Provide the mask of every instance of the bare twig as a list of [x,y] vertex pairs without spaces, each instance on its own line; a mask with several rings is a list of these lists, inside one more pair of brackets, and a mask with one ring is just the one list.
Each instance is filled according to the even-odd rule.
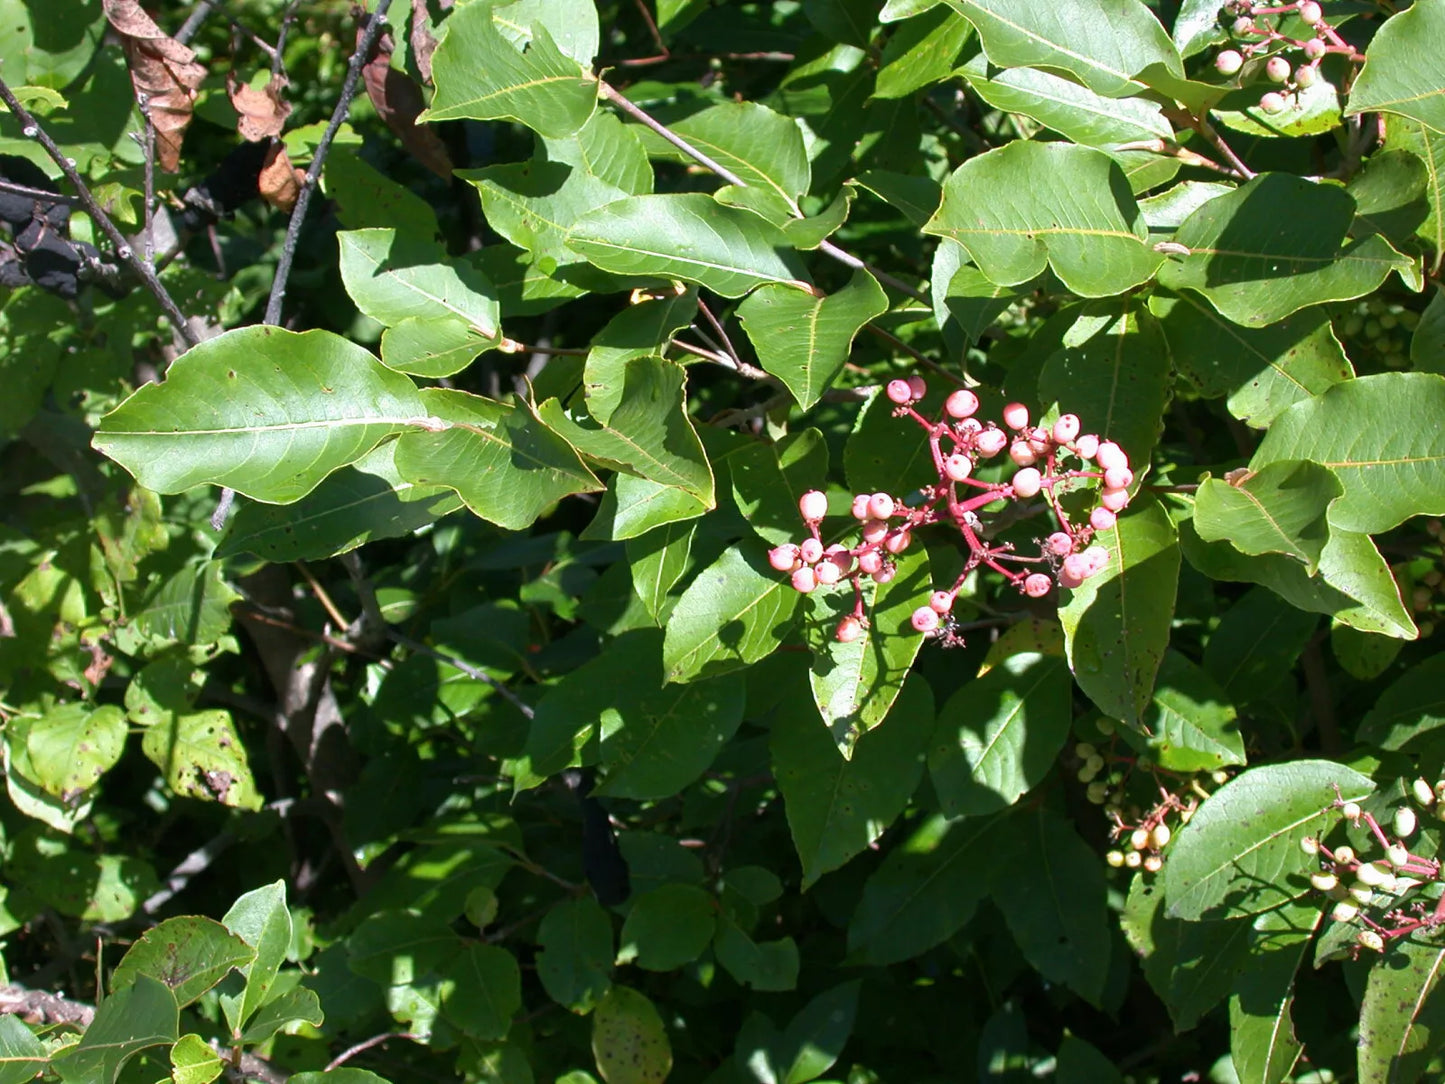
[[699,297],[697,301],[698,308],[720,339],[723,351],[733,362],[736,367],[740,367],[743,363],[740,355],[727,333],[723,325],[703,299]]
[[196,34],[214,8],[219,4],[221,0],[200,0],[174,36],[174,40],[183,45],[187,44]]
[[221,832],[185,857],[171,872],[167,878],[164,886],[145,900],[140,909],[147,915],[154,915],[176,895],[187,887],[193,878],[208,869],[220,855],[236,842],[236,837],[231,832]]
[[34,188],[0,178],[0,191],[34,199],[37,201],[70,206],[80,205],[81,201],[76,197]]
[[531,720],[534,715],[534,709],[519,697],[502,682],[481,670],[452,655],[438,651],[425,644],[410,638],[388,626],[386,636],[400,646],[442,662],[459,670],[475,680],[481,681],[491,687],[523,715],[526,719]]
[[271,58],[272,62],[271,73],[273,80],[284,75],[284,49],[290,28],[295,19],[301,0],[291,0],[283,14],[278,32],[277,38]]
[[158,277],[154,268],[136,254],[123,234],[102,208],[76,170],[74,164],[43,129],[32,114],[20,103],[4,80],[0,78],[0,97],[21,125],[22,134],[36,140],[57,165],[73,188],[91,218],[114,246],[117,256],[135,273],[161,306],[177,337],[189,348],[200,342],[187,319]]
[[399,1032],[392,1032],[378,1035],[353,1045],[339,1055],[326,1065],[325,1071],[329,1072],[343,1065],[353,1057],[371,1048],[393,1039],[404,1039],[410,1041],[422,1041],[419,1037],[411,1033]]
[[376,40],[385,25],[385,16],[392,0],[379,0],[351,58],[338,102],[328,125],[318,143],[290,219],[264,317],[265,324],[279,324],[287,286],[301,230],[312,195],[318,183],[326,157],[338,131],[348,116],[350,105],[358,89],[361,72]]

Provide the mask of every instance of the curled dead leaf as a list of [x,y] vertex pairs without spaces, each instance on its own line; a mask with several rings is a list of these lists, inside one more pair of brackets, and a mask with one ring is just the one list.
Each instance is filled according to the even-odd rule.
[[257,142],[280,135],[292,106],[281,97],[288,81],[282,76],[273,76],[264,88],[257,89],[246,83],[237,82],[234,73],[227,76],[227,93],[238,114],[237,131],[247,142]]
[[[443,178],[450,178],[453,166],[446,148],[434,129],[426,125],[416,125],[416,119],[427,105],[421,88],[406,72],[390,67],[393,43],[390,33],[383,32],[377,39],[373,52],[363,67],[362,73],[369,99],[387,126],[425,167]],[[358,43],[364,30],[358,27]]]
[[260,197],[271,206],[288,213],[295,207],[306,173],[291,164],[283,146],[277,142],[270,148],[258,178],[258,186]]
[[155,131],[156,159],[162,169],[171,172],[177,171],[184,131],[190,122],[197,89],[205,78],[206,69],[195,61],[195,53],[163,32],[135,0],[101,0],[107,20],[121,37],[135,92]]

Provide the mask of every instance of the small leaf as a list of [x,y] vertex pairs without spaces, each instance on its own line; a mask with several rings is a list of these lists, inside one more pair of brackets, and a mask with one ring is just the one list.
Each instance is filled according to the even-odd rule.
[[638,537],[627,540],[626,548],[627,562],[631,570],[634,591],[654,619],[660,619],[666,609],[669,593],[688,568],[696,525],[691,523],[670,523],[655,528]]
[[1367,50],[1365,65],[1352,85],[1346,114],[1353,115],[1368,112],[1386,112],[1408,117],[1439,133],[1445,133],[1445,82],[1434,46],[1445,37],[1445,6],[1427,1],[1391,15],[1375,34]]
[[1196,493],[1194,525],[1201,538],[1211,542],[1227,540],[1236,550],[1249,555],[1280,553],[1302,562],[1312,576],[1329,535],[1327,515],[1331,505],[1345,490],[1331,470],[1303,459],[1282,459],[1270,463],[1233,484],[1221,479],[1205,477]]
[[197,1034],[189,1033],[181,1036],[171,1049],[172,1080],[177,1084],[208,1084],[221,1075],[226,1066],[220,1055]]
[[588,408],[595,419],[603,425],[609,424],[612,413],[622,400],[627,364],[635,358],[657,354],[671,344],[673,336],[692,322],[697,310],[697,290],[689,289],[630,305],[611,319],[605,327],[594,336],[586,360],[583,379]]
[[550,998],[577,1013],[590,1012],[611,987],[610,975],[614,955],[611,919],[591,895],[562,901],[553,907],[542,921],[538,934],[537,974]]
[[130,987],[143,975],[159,980],[171,989],[180,1008],[189,1005],[214,986],[234,968],[244,968],[255,959],[255,950],[220,923],[198,916],[185,916],[164,920],[133,942],[111,976],[111,992]]
[[662,1084],[670,1073],[673,1061],[671,1048],[665,1026],[656,1008],[646,996],[631,988],[614,984],[598,1005],[593,1017],[592,1050],[599,1072],[607,1084]]
[[758,943],[725,915],[719,918],[714,950],[718,960],[739,984],[760,992],[792,990],[796,987],[800,963],[798,948],[792,937]]
[[142,751],[162,772],[168,784],[177,795],[215,802],[234,808],[258,810],[262,803],[251,772],[244,747],[228,712],[223,709],[212,709],[159,722],[147,728],[142,738]]
[[854,1027],[861,983],[852,980],[827,990],[813,998],[789,1023],[779,1042],[775,1056],[779,1071],[776,1076],[779,1084],[804,1084],[822,1075],[837,1061]]
[[1220,767],[1245,764],[1244,738],[1237,721],[1236,709],[1210,675],[1183,655],[1171,650],[1166,652],[1158,674],[1153,704],[1144,724],[1148,736],[1147,745],[1158,765],[1166,770],[1187,773],[1216,770]]
[[697,960],[712,939],[716,928],[712,896],[699,887],[682,884],[667,884],[635,896],[620,934],[617,964],[635,963],[638,967],[652,971],[673,971]]
[[89,789],[118,761],[123,750],[127,729],[125,714],[120,708],[109,705],[97,708],[81,703],[55,706],[30,724],[25,741],[29,757],[30,777],[53,796],[66,800]]
[[502,947],[485,944],[468,944],[455,957],[443,965],[442,971],[446,984],[441,1003],[441,1011],[445,1018],[464,1034],[475,1039],[502,1039],[511,1030],[513,1018],[522,1006],[521,972],[514,956]]
[[449,259],[441,245],[428,239],[423,240],[393,229],[377,228],[338,233],[341,277],[349,294],[362,312],[388,327],[409,319],[458,320],[490,345],[499,339],[499,309],[492,286],[481,272],[465,261]]
[[695,578],[677,602],[667,627],[662,660],[668,682],[685,682],[742,668],[771,654],[791,629],[800,595],[750,547],[733,546]]
[[254,950],[254,961],[241,968],[246,981],[244,990],[234,1010],[226,1012],[232,1028],[239,1031],[260,1007],[269,1001],[276,978],[290,948],[292,937],[292,920],[286,904],[286,886],[284,881],[277,881],[244,894],[236,900],[223,918],[226,927]]

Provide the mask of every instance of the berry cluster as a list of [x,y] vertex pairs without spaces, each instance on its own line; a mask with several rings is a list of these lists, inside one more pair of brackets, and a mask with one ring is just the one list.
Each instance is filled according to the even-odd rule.
[[1335,321],[1335,331],[1345,341],[1349,357],[1357,362],[1372,355],[1376,361],[1388,368],[1404,368],[1408,363],[1411,336],[1419,322],[1419,314],[1398,303],[1389,303],[1378,297],[1357,302]]
[[[1104,781],[1093,778],[1103,770],[1105,759],[1091,743],[1081,742],[1075,746],[1075,754],[1083,763],[1078,774],[1080,781],[1087,782],[1090,802],[1103,805],[1111,823],[1111,839],[1126,845],[1113,847],[1104,856],[1110,867],[1157,873],[1163,866],[1163,852],[1175,834],[1170,820],[1186,825],[1209,792],[1198,777],[1187,777],[1172,790],[1161,781],[1161,772],[1148,757],[1114,758],[1125,770],[1116,767]],[[1126,805],[1125,786],[1134,770],[1149,777],[1154,794],[1152,804],[1146,809],[1138,805]],[[1209,781],[1216,784],[1227,782],[1228,774],[1221,770],[1210,774]]]
[[[1259,109],[1268,114],[1279,114],[1290,108],[1299,108],[1299,92],[1313,86],[1320,77],[1319,66],[1324,57],[1331,54],[1343,54],[1353,61],[1364,60],[1324,19],[1321,4],[1313,0],[1279,4],[1263,4],[1245,0],[1233,0],[1222,11],[1235,16],[1230,28],[1236,45],[1220,51],[1215,57],[1215,68],[1221,75],[1232,76],[1240,72],[1249,59],[1264,57],[1263,71],[1266,79],[1282,89],[1266,91],[1260,98]],[[1281,32],[1277,25],[1283,16],[1296,16],[1314,32],[1308,38],[1296,38]],[[1294,65],[1286,54],[1291,52],[1303,57],[1302,62]]]
[[[975,393],[962,388],[948,396],[937,419],[925,418],[915,407],[928,391],[921,376],[892,380],[885,389],[896,416],[912,418],[925,432],[938,481],[903,499],[887,493],[860,493],[853,496],[851,513],[860,526],[857,543],[824,545],[820,526],[828,511],[827,497],[817,490],[804,493],[798,506],[810,537],[774,548],[768,555],[773,568],[790,574],[793,588],[804,593],[843,583],[853,586],[855,607],[835,628],[838,641],[854,642],[868,625],[861,598],[864,580],[885,584],[897,574],[893,558],[911,546],[915,529],[948,521],[958,529],[969,550],[962,573],[950,587],[934,591],[928,604],[912,613],[912,628],[949,644],[958,642],[949,614],[966,577],[981,564],[995,570],[1030,598],[1042,598],[1057,585],[1074,589],[1107,566],[1109,552],[1092,541],[1095,532],[1113,528],[1134,480],[1126,453],[1115,443],[1082,432],[1078,417],[1064,413],[1050,427],[1032,426],[1026,405],[1011,402],[1002,410],[1002,425],[977,419],[980,403]],[[990,544],[980,513],[997,502],[1030,501],[1038,497],[1059,528],[1042,540],[1038,556],[1015,553],[1012,544]],[[1098,502],[1083,523],[1073,524],[1058,501],[1062,493],[1098,482]],[[1006,454],[1014,469],[1009,481],[989,482],[973,477],[980,464]],[[1067,458],[1077,462],[1071,469],[1063,465]],[[1025,566],[1011,570],[1003,562]]]
[[[1381,953],[1390,940],[1445,924],[1445,896],[1429,907],[1420,899],[1405,900],[1406,895],[1422,884],[1441,880],[1441,864],[1437,858],[1412,854],[1407,840],[1416,833],[1420,819],[1411,803],[1397,806],[1391,816],[1392,832],[1387,834],[1372,814],[1362,809],[1356,802],[1336,801],[1343,820],[1358,828],[1363,823],[1385,857],[1368,862],[1346,844],[1330,850],[1318,837],[1307,837],[1300,842],[1305,853],[1320,858],[1320,868],[1310,876],[1311,886],[1335,902],[1330,915],[1336,922],[1361,924],[1356,940],[1357,947]],[[1432,786],[1424,779],[1416,779],[1410,788],[1411,798],[1424,810],[1433,810],[1437,818],[1445,819],[1445,779]]]

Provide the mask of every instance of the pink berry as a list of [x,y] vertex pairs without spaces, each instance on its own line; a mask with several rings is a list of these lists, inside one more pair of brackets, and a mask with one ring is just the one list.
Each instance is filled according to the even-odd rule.
[[1128,467],[1128,458],[1120,446],[1110,440],[1098,445],[1095,458],[1100,468],[1105,471],[1112,469]]
[[906,530],[901,530],[888,536],[883,547],[891,554],[899,554],[906,550],[911,543],[911,533]]
[[1066,567],[1061,569],[1058,575],[1058,583],[1061,588],[1074,589],[1080,586],[1083,582],[1085,577],[1075,574]]
[[855,615],[848,615],[841,619],[836,629],[835,636],[838,641],[844,643],[850,643],[856,641],[862,633],[863,629],[862,622]]
[[1090,524],[1096,531],[1106,531],[1111,529],[1116,525],[1117,519],[1116,513],[1104,507],[1099,507],[1092,510],[1090,517]]
[[1092,574],[1090,563],[1083,554],[1072,554],[1063,560],[1060,579],[1061,583],[1067,578],[1081,583]]
[[1312,26],[1318,24],[1323,17],[1322,8],[1315,0],[1303,0],[1299,5],[1299,16],[1303,21]]
[[851,553],[846,547],[839,545],[829,546],[824,555],[824,560],[837,566],[841,575],[846,575],[851,571],[853,564],[853,558]]
[[821,560],[814,569],[817,583],[824,586],[831,586],[837,583],[841,577],[841,573],[837,565],[831,561]]
[[925,606],[917,609],[911,614],[910,623],[915,630],[922,633],[927,633],[936,629],[940,622],[939,614],[930,607]]
[[1326,42],[1322,39],[1318,38],[1312,38],[1305,42],[1303,48],[1304,55],[1310,60],[1317,60],[1324,56],[1327,50]]
[[1221,75],[1230,76],[1238,72],[1243,67],[1243,57],[1238,51],[1230,49],[1219,52],[1215,58],[1215,68]]
[[956,419],[963,419],[971,417],[979,408],[979,401],[976,394],[966,389],[960,389],[950,394],[945,403],[945,410],[952,417]]
[[984,457],[991,457],[999,453],[1009,443],[1006,435],[1002,430],[991,428],[980,433],[974,446]]
[[875,551],[870,551],[859,556],[858,561],[859,570],[863,573],[869,575],[874,575],[879,572],[883,565],[883,560],[881,555]]
[[1232,25],[1232,30],[1235,35],[1242,36],[1256,33],[1252,18],[1248,16],[1239,16]]
[[859,494],[854,497],[851,508],[851,515],[856,519],[862,521],[869,518],[869,513],[868,508],[871,498],[871,494]]
[[895,510],[895,503],[892,497],[885,493],[880,492],[872,495],[869,502],[868,508],[870,516],[876,519],[885,520],[891,517]]
[[818,582],[814,570],[810,567],[804,566],[793,572],[791,581],[793,588],[801,593],[811,593],[817,586]]
[[827,513],[827,497],[821,492],[814,489],[803,494],[799,501],[799,509],[805,522],[816,522],[824,518]]
[[1129,498],[1128,490],[1106,488],[1101,491],[1100,502],[1106,510],[1117,513],[1127,506]]
[[914,399],[921,399],[927,394],[927,383],[921,376],[914,375],[907,378],[907,382]]
[[1004,424],[1015,430],[1020,430],[1027,426],[1029,421],[1029,413],[1027,408],[1023,403],[1013,402],[1005,406],[1002,413]]
[[1035,573],[1027,576],[1024,582],[1024,593],[1031,598],[1041,598],[1048,594],[1052,586],[1052,582],[1047,574]]
[[1057,419],[1052,430],[1052,436],[1055,441],[1062,444],[1072,442],[1080,433],[1080,421],[1076,415],[1070,414],[1064,414]]
[[1045,548],[1055,556],[1065,556],[1073,551],[1073,540],[1066,532],[1058,531],[1049,535],[1045,542]]
[[1287,107],[1287,101],[1282,94],[1275,92],[1267,92],[1261,96],[1259,106],[1262,111],[1271,115],[1283,112]]
[[1108,488],[1124,489],[1132,484],[1134,477],[1131,470],[1126,467],[1114,467],[1105,470],[1104,477],[1104,485]]
[[1295,70],[1294,81],[1299,88],[1306,89],[1314,85],[1317,79],[1318,69],[1311,65],[1301,65]]
[[886,584],[895,578],[897,571],[897,566],[889,562],[884,562],[878,570],[872,573],[872,577],[877,584]]
[[1030,466],[1037,461],[1037,456],[1028,441],[1019,440],[1012,443],[1009,450],[1010,457],[1017,466]]
[[953,481],[960,482],[968,478],[972,470],[973,463],[965,454],[953,454],[944,459],[944,473]]
[[1088,575],[1092,575],[1100,571],[1108,565],[1109,553],[1103,546],[1093,545],[1084,550],[1080,556],[1087,562]]
[[1050,434],[1043,430],[1035,430],[1033,434],[1027,438],[1027,442],[1031,450],[1039,457],[1046,456],[1052,445],[1052,440]]
[[908,382],[903,379],[895,379],[888,382],[885,390],[888,398],[896,404],[903,405],[910,403],[914,398]]
[[779,571],[790,572],[797,568],[800,560],[799,547],[791,542],[779,546],[769,551],[769,562],[772,568]]
[[822,557],[824,550],[822,543],[818,539],[810,538],[803,541],[799,547],[799,552],[802,559],[808,565],[816,564]]
[[960,420],[955,423],[954,428],[959,434],[970,435],[975,435],[983,431],[983,423],[976,418],[966,418]]
[[1075,444],[1074,449],[1081,459],[1092,460],[1096,455],[1101,442],[1095,434],[1087,434],[1078,438]]
[[872,545],[879,543],[885,538],[888,532],[888,526],[885,521],[877,519],[868,519],[862,526],[861,534],[865,543]]
[[929,607],[941,615],[950,612],[955,599],[954,592],[941,590],[932,593],[929,603]]
[[1026,499],[1037,495],[1042,486],[1042,477],[1039,471],[1032,467],[1026,467],[1015,473],[1011,482],[1014,493],[1018,496]]
[[1288,80],[1291,69],[1289,62],[1284,56],[1276,55],[1269,58],[1266,64],[1266,75],[1269,80],[1276,83],[1283,83]]

